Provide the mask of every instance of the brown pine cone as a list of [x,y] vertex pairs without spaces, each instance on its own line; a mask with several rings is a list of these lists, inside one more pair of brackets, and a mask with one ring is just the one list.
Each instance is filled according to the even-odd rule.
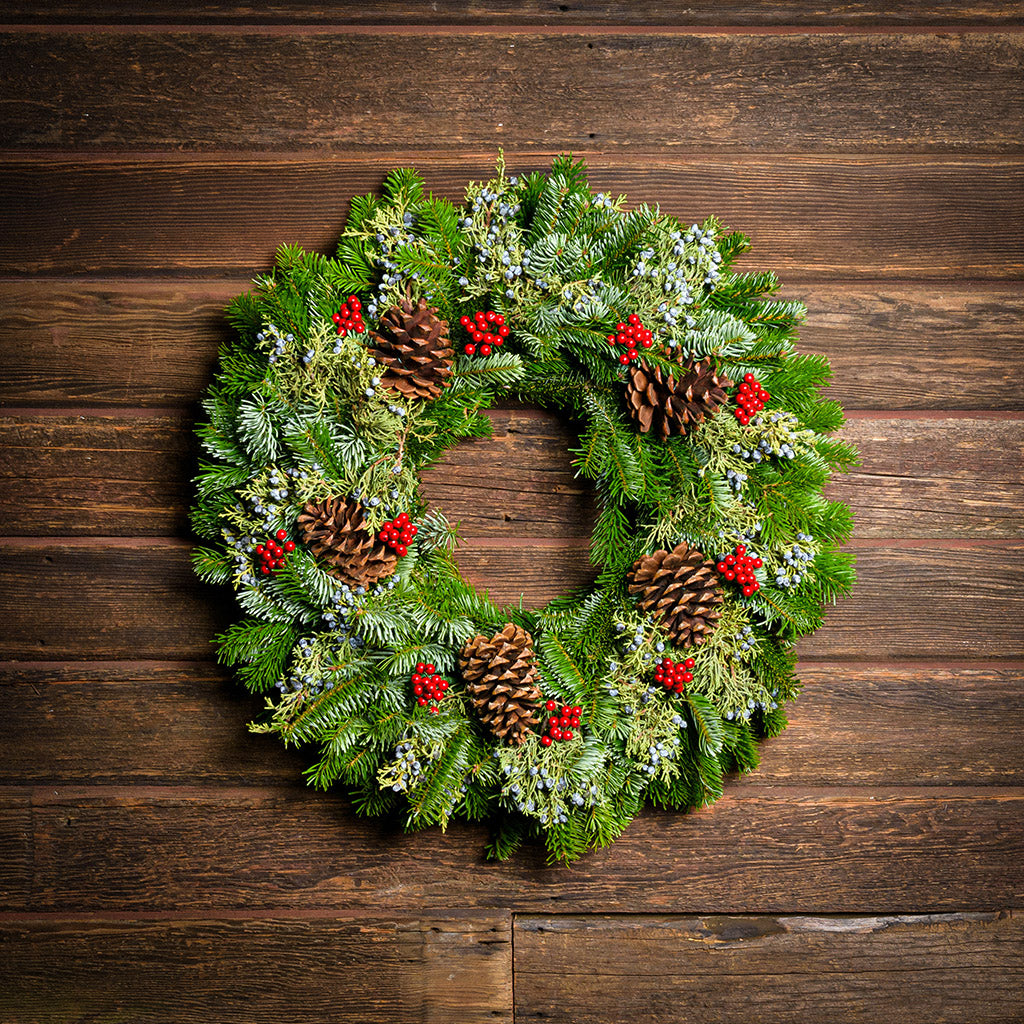
[[694,430],[721,405],[728,399],[725,390],[734,383],[723,374],[720,378],[710,358],[698,363],[690,361],[683,365],[681,355],[677,360],[680,365],[679,370],[666,375],[660,367],[653,367],[641,360],[629,367],[626,392],[628,410],[642,433],[653,431],[665,439],[674,433],[683,434]]
[[700,551],[681,543],[671,551],[659,550],[638,560],[627,575],[628,591],[637,597],[637,603],[646,612],[659,619],[674,643],[685,648],[703,643],[715,628],[722,611],[723,595],[714,562],[708,561]]
[[439,395],[451,377],[454,352],[450,342],[447,321],[439,318],[437,308],[429,306],[425,298],[421,297],[414,303],[411,297],[386,311],[371,337],[375,350],[374,355],[384,368],[380,376],[383,384],[409,398],[432,399]]
[[343,498],[329,498],[307,503],[298,517],[298,527],[303,541],[312,552],[327,563],[325,571],[346,583],[355,586],[371,584],[394,573],[397,563],[396,553],[365,528],[363,508],[358,502]]
[[491,637],[480,635],[470,638],[463,647],[459,662],[467,693],[480,720],[496,737],[513,745],[522,745],[532,728],[540,723],[538,712],[543,697],[536,681],[539,675],[531,634],[513,623],[508,623],[500,632]]

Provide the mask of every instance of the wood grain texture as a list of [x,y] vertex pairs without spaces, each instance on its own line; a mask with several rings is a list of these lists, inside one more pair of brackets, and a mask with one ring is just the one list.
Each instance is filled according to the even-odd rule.
[[[104,663],[0,663],[0,692],[5,742],[0,747],[0,784],[295,786],[316,751],[286,750],[273,738],[248,734],[246,724],[261,715],[264,702],[232,684],[229,672],[207,663],[108,662]],[[791,726],[779,737],[761,745],[762,761],[753,778],[758,782],[801,787],[817,785],[942,786],[1024,785],[1019,739],[1024,730],[1024,673],[1019,666],[947,668],[814,662],[799,666],[805,692],[787,711]]]
[[[9,539],[0,543],[0,588],[9,605],[0,657],[13,660],[167,659],[200,660],[209,657],[212,637],[231,623],[233,599],[223,589],[200,585],[192,575],[186,544],[159,540],[85,540],[53,544]],[[1024,553],[1022,543],[994,542],[977,546],[937,542],[919,542],[906,547],[856,546],[859,581],[852,597],[830,610],[825,628],[799,644],[802,657],[853,660],[860,658],[1020,658],[1024,636],[1024,601],[1017,583],[1017,567]],[[525,540],[513,546],[497,538],[477,538],[464,544],[457,556],[467,580],[490,591],[495,600],[539,605],[592,579],[585,547],[572,547],[561,541]]]
[[120,0],[69,0],[50,4],[37,0],[11,0],[5,6],[2,24],[88,24],[179,25],[186,21],[193,24],[258,25],[418,26],[443,25],[451,30],[470,25],[540,25],[547,29],[562,26],[865,26],[1012,26],[1024,22],[1024,9],[1019,2],[998,2],[939,0],[918,3],[905,0],[819,4],[798,0],[774,0],[770,5],[746,0],[702,0],[681,5],[663,0],[604,0],[596,2],[541,0],[445,0],[427,5],[415,0],[358,2],[350,0],[329,4],[300,0],[279,0],[273,3],[206,3],[186,9],[164,0],[140,7]]
[[341,797],[298,790],[165,790],[44,787],[33,791],[31,907],[17,893],[0,906],[7,911],[198,910],[210,914],[221,908],[305,908],[427,913],[444,908],[510,908],[518,912],[689,913],[875,913],[879,905],[891,912],[995,911],[1019,905],[1024,895],[1024,789],[764,787],[751,780],[734,780],[714,806],[692,814],[644,812],[610,848],[590,854],[570,868],[545,868],[540,848],[528,848],[502,864],[480,860],[486,835],[483,826],[457,826],[405,836],[392,821],[357,819]]
[[848,503],[855,514],[855,536],[866,538],[903,537],[919,538],[1024,536],[1024,522],[1020,511],[1024,503],[1024,424],[1018,419],[854,419],[846,423],[840,435],[860,449],[860,465],[846,474],[836,476],[826,491],[827,497]]
[[751,1020],[794,1024],[815,1021],[856,1021],[868,1024],[909,1024],[1007,1022],[1018,1016],[1024,987],[1024,928],[1020,916],[1007,913],[861,917],[784,917],[518,916],[515,923],[516,1020],[606,1024],[609,1007],[615,1006],[615,1019],[640,1024],[670,1024],[698,1019],[719,1024],[748,1024]]
[[0,531],[28,536],[58,533],[70,535],[189,536],[187,509],[195,494],[190,482],[199,468],[192,424],[175,415],[143,419],[89,416],[25,418],[0,418],[0,520],[13,515],[12,528],[0,527]]
[[[0,175],[0,275],[248,275],[265,270],[274,251],[283,241],[326,252],[335,246],[351,195],[377,190],[390,167],[415,164],[434,193],[461,200],[467,180],[487,178],[493,173],[494,149],[457,156],[433,151],[392,151],[379,155],[282,156],[278,158],[211,155],[193,159],[162,156],[79,158],[63,155],[8,158]],[[750,269],[772,268],[782,275],[821,278],[1015,279],[1024,276],[1024,239],[1017,227],[1024,219],[1024,165],[1017,159],[937,156],[713,156],[704,152],[676,154],[663,150],[636,155],[585,151],[594,192],[628,193],[631,203],[650,202],[688,222],[714,214],[753,238],[755,249],[742,265]],[[518,172],[550,168],[550,153],[507,152],[508,166]]]
[[407,1024],[412,1020],[443,1024],[474,1024],[512,1021],[511,923],[506,913],[483,917],[401,919],[381,916],[341,920],[331,918],[176,921],[146,920],[0,922],[0,1020],[55,1024],[73,1020],[129,1020],[138,1024],[204,1024],[209,1021],[281,1024],[328,1020],[340,1024]]
[[264,698],[250,695],[232,680],[229,672],[211,663],[118,662],[65,664],[0,663],[0,695],[5,741],[0,748],[0,785],[31,781],[43,784],[60,780],[100,784],[295,785],[314,752],[285,748],[273,738],[250,735],[247,724],[262,715]]
[[419,34],[413,46],[402,46],[392,35],[332,33],[215,34],[198,31],[155,33],[7,33],[0,37],[0,63],[20,70],[7,86],[0,149],[251,150],[256,128],[261,151],[384,149],[399,146],[494,146],[577,149],[582,147],[771,150],[775,152],[916,150],[1020,153],[1024,136],[1024,113],[1017,101],[1024,43],[1017,35],[798,35],[670,34],[655,30],[638,34]]
[[23,904],[27,906],[31,900],[33,865],[33,849],[32,845],[33,825],[30,794],[24,790],[0,788],[0,906]]
[[[190,536],[186,509],[194,495],[189,481],[196,473],[198,455],[189,420],[176,415],[71,415],[0,416],[0,536]],[[829,496],[849,503],[856,514],[856,536],[863,538],[1014,538],[1024,536],[1024,426],[1019,419],[857,419],[847,424],[841,435],[859,447],[862,465],[831,483]],[[595,495],[587,481],[575,477],[568,452],[579,443],[575,429],[552,414],[528,408],[492,410],[493,437],[460,445],[423,476],[423,496],[461,526],[467,537],[586,539],[596,517]]]
[[[222,310],[233,297],[251,286],[247,279],[224,280],[0,280],[0,403],[6,406],[62,405],[151,407],[195,403],[211,379],[218,347],[230,334]],[[1024,377],[1016,369],[1024,359],[1024,294],[1017,283],[836,282],[784,284],[782,297],[804,301],[810,313],[801,331],[801,350],[822,352],[832,360],[834,377],[828,394],[849,409],[931,409],[1024,410]],[[265,265],[266,252],[258,257],[258,267]]]

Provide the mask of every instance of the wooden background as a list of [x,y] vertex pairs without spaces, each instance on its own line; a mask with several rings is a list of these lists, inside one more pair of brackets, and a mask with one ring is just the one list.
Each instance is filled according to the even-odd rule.
[[[606,2],[213,2],[184,15],[176,2],[7,0],[0,40],[0,481],[0,1021],[379,1022],[1012,1021],[1024,1016],[1024,800],[1022,668],[1024,252],[1023,5],[972,0]],[[830,355],[864,465],[832,489],[857,509],[858,589],[800,649],[806,693],[755,775],[731,781],[718,806],[689,816],[645,813],[618,843],[568,869],[547,869],[535,851],[500,866],[482,861],[482,828],[406,836],[354,816],[344,798],[305,790],[302,758],[244,730],[257,708],[211,662],[210,636],[232,618],[223,593],[196,584],[188,569],[191,429],[225,329],[219,312],[285,241],[330,250],[352,192],[376,189],[388,167],[415,163],[435,191],[455,198],[466,178],[486,176],[500,145],[515,170],[543,169],[560,150],[587,156],[595,188],[653,202],[689,221],[714,212],[755,239],[750,267],[773,267],[810,310],[804,346]],[[496,439],[462,448],[428,480],[431,495],[465,526],[464,568],[498,595],[539,602],[587,576],[584,545],[591,501],[569,472],[564,427],[534,409],[496,411]]]

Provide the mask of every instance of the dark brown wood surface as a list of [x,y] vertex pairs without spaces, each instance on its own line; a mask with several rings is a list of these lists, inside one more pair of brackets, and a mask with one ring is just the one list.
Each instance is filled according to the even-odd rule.
[[226,1023],[332,1021],[341,1024],[406,1024],[410,1020],[458,1020],[467,1024],[511,1022],[511,929],[508,914],[450,919],[369,917],[352,920],[326,915],[255,919],[248,916],[197,921],[141,918],[0,921],[0,1020],[48,1022],[116,1020],[162,1024],[170,1020],[203,1024],[213,1019]]
[[956,26],[973,29],[1024,24],[1024,7],[1018,1],[900,0],[819,4],[796,0],[777,0],[769,5],[752,0],[701,0],[683,5],[664,0],[603,0],[596,2],[545,0],[450,0],[441,6],[410,0],[343,0],[330,4],[308,0],[281,0],[271,3],[204,3],[188,9],[165,0],[139,5],[117,0],[66,0],[50,3],[40,0],[10,0],[0,23],[15,24],[180,24],[185,20],[201,25],[273,25],[392,26],[396,31],[413,33],[451,21],[464,30],[479,25],[539,25],[550,31],[562,26],[747,26],[751,27],[790,26]]
[[[0,20],[0,611],[0,1022],[88,1020],[595,1021],[1013,1021],[1024,1004],[1020,912],[1024,905],[1024,614],[1019,578],[1024,560],[1024,118],[1020,102],[1024,8],[1020,3],[707,3],[456,0],[445,3],[127,5],[116,0],[14,1]],[[308,755],[246,731],[262,706],[212,663],[211,636],[232,621],[231,598],[191,577],[187,513],[197,452],[190,435],[226,329],[221,310],[287,241],[329,252],[352,194],[376,189],[391,166],[416,164],[436,193],[456,198],[467,180],[487,176],[499,146],[516,170],[538,170],[570,148],[588,159],[595,188],[654,203],[690,222],[713,212],[754,239],[746,267],[776,269],[785,295],[809,306],[802,347],[828,354],[862,464],[829,491],[855,508],[859,586],[799,648],[805,691],[751,777],[730,779],[718,805],[689,815],[645,812],[613,847],[554,870],[531,848],[504,865],[484,862],[482,827],[404,836],[394,822],[358,819],[342,793],[320,794],[303,785]],[[585,548],[594,500],[569,467],[572,428],[535,409],[499,408],[492,439],[461,446],[425,478],[428,496],[463,524],[465,573],[497,597],[536,604],[590,577]]]
[[609,1005],[615,1005],[619,1019],[642,1024],[671,1024],[698,1019],[744,1024],[758,1020],[806,1024],[808,1004],[815,1007],[815,1020],[891,1023],[895,1004],[902,1024],[943,1022],[1001,1023],[1020,1018],[1019,992],[1024,982],[1024,929],[1020,918],[1005,913],[824,919],[811,917],[573,917],[519,916],[515,925],[516,1020],[572,1019],[577,1024],[607,1024]]
[[[390,167],[416,164],[434,193],[461,199],[466,182],[489,177],[501,138],[468,151],[462,159],[430,149],[375,153],[267,154],[202,153],[187,157],[146,153],[134,158],[89,149],[72,157],[44,152],[29,158],[16,149],[9,155],[0,192],[0,275],[229,275],[234,278],[263,271],[282,241],[329,252],[334,245],[351,195],[376,190]],[[597,150],[575,146],[575,152],[589,160],[593,188],[654,204],[689,222],[711,212],[756,240],[744,267],[775,269],[785,279],[899,278],[904,280],[965,279],[1017,280],[1024,275],[1024,241],[1016,227],[1024,217],[1024,158],[1017,155],[823,154],[681,152],[674,148]],[[546,152],[506,151],[507,161],[521,171],[545,169],[557,148]]]

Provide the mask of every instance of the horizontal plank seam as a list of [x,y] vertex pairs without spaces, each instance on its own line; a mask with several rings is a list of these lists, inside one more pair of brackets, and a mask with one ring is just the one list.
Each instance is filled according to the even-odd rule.
[[782,25],[760,26],[736,25],[707,25],[529,24],[486,24],[462,23],[397,25],[393,24],[275,23],[169,23],[121,21],[101,23],[0,23],[0,32],[5,34],[62,35],[176,35],[297,36],[451,36],[575,36],[789,36],[793,35],[842,36],[1001,35],[1024,34],[1024,23],[972,24],[927,23],[903,25]]
[[160,922],[191,922],[209,924],[221,921],[259,921],[272,922],[276,920],[359,921],[416,923],[426,921],[454,921],[471,920],[490,921],[496,924],[508,923],[511,932],[511,915],[500,908],[474,910],[461,907],[426,909],[422,912],[400,911],[393,913],[344,908],[290,907],[275,907],[250,910],[212,909],[209,915],[197,914],[196,910],[158,911],[36,912],[0,911],[0,925],[62,924]]
[[[212,276],[208,279],[194,276],[164,276],[142,273],[137,276],[65,275],[46,275],[37,282],[35,277],[0,275],[0,287],[23,287],[38,283],[40,287],[93,288],[105,290],[125,289],[134,293],[145,292],[152,288],[174,288],[189,289],[201,284],[222,286],[225,291],[232,289],[242,291],[252,288],[253,282],[251,277]],[[834,290],[848,288],[860,291],[876,287],[882,290],[903,289],[920,289],[922,283],[933,284],[937,281],[914,278],[853,276],[849,278],[825,278],[813,273],[794,278],[792,272],[788,272],[780,287],[784,290],[790,284]],[[995,280],[990,278],[948,277],[936,280],[946,285],[973,294],[979,291],[1013,293],[1014,297],[1019,297],[1019,290],[1013,287],[1013,279]],[[171,270],[171,275],[182,272]]]
[[[212,149],[192,151],[145,149],[136,150],[0,149],[0,163],[8,169],[19,165],[78,166],[83,164],[139,166],[150,162],[178,168],[210,163],[245,166],[278,166],[290,164],[343,165],[365,165],[371,161],[380,163],[382,180],[387,169],[418,160],[446,163],[494,162],[497,150],[459,149],[454,147],[447,150],[423,149],[396,150],[382,145],[378,147],[363,146],[345,151],[301,150],[296,151]],[[639,162],[649,167],[724,163],[757,166],[780,166],[797,161],[829,167],[844,165],[902,168],[916,164],[932,167],[1002,167],[1014,169],[1024,166],[1024,146],[1018,151],[986,153],[915,149],[823,151],[780,150],[767,152],[736,149],[708,150],[638,148],[606,150],[599,147],[573,148],[574,156],[600,160],[604,167],[635,171]],[[552,159],[566,151],[545,147],[505,150],[506,165],[514,169],[516,160]],[[935,280],[954,281],[948,274],[935,276]],[[150,270],[145,275],[152,278],[161,277]],[[181,271],[169,271],[180,278]]]
[[557,911],[549,912],[524,911],[513,914],[514,923],[539,922],[549,920],[572,920],[588,918],[627,920],[632,919],[691,920],[696,917],[703,919],[773,919],[848,922],[871,921],[879,918],[912,918],[924,921],[954,920],[967,918],[982,921],[994,921],[1020,913],[1024,907],[1009,906],[1000,911],[954,911],[910,913],[886,913],[882,914],[827,912],[818,913],[798,912],[773,913],[756,911],[739,913],[638,912],[613,910],[589,912]]
[[[198,402],[187,402],[177,406],[54,406],[10,406],[4,401],[0,401],[0,418],[15,420],[42,419],[157,420],[191,421],[196,419],[195,407]],[[1024,410],[954,409],[845,409],[846,420],[921,420],[926,421],[957,420],[1024,421]],[[492,408],[495,413],[513,412],[524,418],[536,418],[558,415],[536,407],[503,402]]]
[[67,405],[29,406],[8,406],[0,401],[0,417],[12,419],[48,418],[155,419],[167,419],[179,421],[193,420],[195,416],[192,407],[198,403],[188,403],[181,406],[85,406]]
[[[317,795],[311,788],[296,785],[290,788],[277,786],[171,785],[122,785],[73,783],[58,787],[33,784],[5,785],[0,792],[0,797],[28,799],[33,806],[61,805],[81,799],[110,803],[137,800],[210,802],[212,796],[244,801],[266,797],[304,800]],[[1008,785],[977,786],[971,785],[874,784],[854,784],[811,786],[805,784],[761,783],[749,779],[743,783],[742,792],[728,786],[722,800],[767,798],[784,793],[786,799],[863,799],[869,794],[871,800],[882,800],[892,797],[903,799],[910,797],[1024,801],[1024,786]]]
[[[910,660],[862,659],[854,661],[838,660],[831,658],[800,658],[797,669],[809,668],[821,671],[835,665],[844,671],[859,670],[926,671],[930,670],[971,671],[998,670],[1002,672],[1024,671],[1024,660],[978,659],[932,659]],[[230,671],[213,660],[189,658],[180,660],[148,659],[38,660],[0,660],[0,673],[10,669],[21,671],[50,671],[68,669],[83,671],[100,671],[107,669],[150,671],[191,666],[197,670],[220,675],[230,675]],[[76,683],[82,680],[53,680],[46,685],[59,685]],[[109,681],[110,686],[122,681]]]
[[[0,548],[36,549],[54,547],[97,549],[104,548],[131,550],[150,548],[178,548],[186,550],[207,542],[172,536],[159,537],[147,536],[0,536]],[[845,545],[846,549],[854,550],[938,548],[948,550],[1024,547],[1024,538],[854,538]],[[585,548],[589,543],[588,538],[534,537],[530,538],[516,538],[516,545],[543,550]],[[508,538],[463,534],[460,539],[479,549],[503,549],[508,547]]]
[[[162,419],[186,421],[195,419],[195,401],[176,406],[86,406],[55,404],[50,405],[10,406],[0,401],[0,418],[20,419],[37,418]],[[878,408],[848,408],[844,410],[847,420],[885,420],[889,419],[930,421],[955,420],[1024,421],[1024,410],[951,409],[893,410]],[[540,407],[503,402],[492,407],[494,412],[513,412],[525,418],[542,418],[558,414]],[[1022,353],[1024,353],[1024,339],[1022,339]]]

